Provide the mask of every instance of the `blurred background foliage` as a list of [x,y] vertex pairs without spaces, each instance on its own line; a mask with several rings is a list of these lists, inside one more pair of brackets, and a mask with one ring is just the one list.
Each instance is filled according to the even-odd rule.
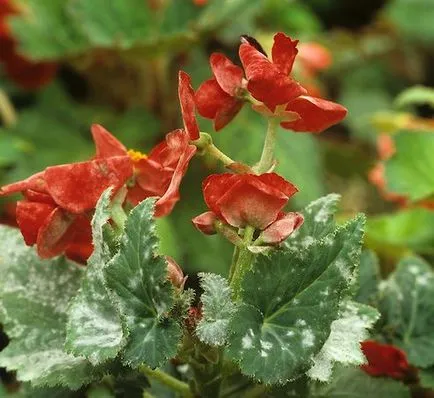
[[[148,152],[168,131],[181,126],[177,95],[177,70],[182,69],[191,74],[195,88],[210,75],[208,56],[215,51],[222,51],[237,63],[238,36],[248,33],[269,48],[274,32],[283,31],[305,43],[315,43],[328,50],[332,63],[325,69],[311,72],[301,53],[296,68],[296,77],[318,95],[340,102],[348,108],[349,114],[343,123],[319,135],[279,131],[276,170],[300,188],[291,205],[296,210],[327,192],[339,192],[343,197],[340,215],[343,220],[360,211],[369,214],[366,246],[378,252],[386,274],[399,258],[411,251],[430,258],[434,253],[434,217],[432,202],[434,191],[434,93],[429,87],[434,85],[434,2],[430,0],[366,0],[360,3],[341,0],[140,0],[20,0],[14,13],[5,18],[16,53],[34,63],[55,63],[57,72],[53,79],[30,90],[23,87],[24,73],[12,75],[8,68],[9,58],[0,49],[0,81],[3,124],[0,130],[0,183],[4,184],[27,176],[49,165],[86,159],[94,153],[89,131],[90,123],[102,123],[128,147]],[[180,201],[171,215],[159,221],[163,252],[171,255],[192,275],[199,270],[226,273],[230,262],[231,246],[218,237],[206,237],[195,231],[189,219],[205,210],[200,184],[205,177],[219,169],[209,159],[195,159],[182,185]],[[212,133],[215,143],[232,157],[245,162],[255,163],[259,157],[265,132],[264,120],[246,107],[224,131],[214,133],[208,120],[200,119],[201,130]],[[392,141],[393,155],[383,156],[379,140],[385,133]],[[3,200],[3,222],[13,222],[13,205]],[[380,179],[372,177],[374,165],[381,168]]]

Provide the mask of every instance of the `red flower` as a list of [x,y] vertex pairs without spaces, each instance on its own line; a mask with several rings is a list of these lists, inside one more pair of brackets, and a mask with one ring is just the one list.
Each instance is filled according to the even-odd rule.
[[25,180],[2,187],[0,191],[0,195],[6,195],[17,192],[23,192],[25,199],[17,203],[17,222],[27,245],[36,244],[39,257],[48,258],[56,256],[64,252],[71,257],[86,259],[92,251],[90,221],[91,213],[103,191],[112,186],[115,192],[125,184],[132,174],[132,164],[124,146],[100,126],[93,125],[92,132],[96,146],[96,157],[89,161],[49,167]]
[[143,156],[136,157],[132,156],[134,167],[135,185],[129,189],[128,198],[134,205],[148,197],[158,197],[156,204],[155,216],[160,217],[169,214],[179,199],[179,187],[182,179],[186,172],[189,163],[196,151],[195,145],[189,145],[189,137],[184,130],[178,129],[166,135],[166,139],[155,147],[147,157]]
[[213,53],[210,58],[210,63],[214,78],[207,80],[200,86],[195,95],[196,104],[199,114],[204,117],[214,120],[214,127],[216,131],[220,130],[230,122],[238,113],[241,109],[244,102],[243,98],[243,92],[245,88],[243,83],[244,75],[242,68],[233,64],[225,55],[218,53]]
[[329,68],[332,63],[332,58],[329,50],[320,44],[315,42],[307,42],[300,45],[299,50],[299,60],[303,67],[303,71],[306,75],[311,76],[315,75],[319,71]]
[[254,46],[246,42],[240,45],[240,57],[246,72],[248,83],[247,87],[253,97],[263,102],[273,113],[277,105],[286,105],[285,110],[297,113],[300,118],[296,120],[282,122],[281,127],[300,132],[320,132],[342,120],[348,112],[344,107],[336,103],[319,98],[307,96],[304,88],[289,76],[291,71],[298,51],[296,47],[298,43],[282,33],[277,33],[274,38],[274,44],[272,50],[272,62]]
[[267,236],[267,243],[277,243],[282,241],[302,223],[302,216],[297,213],[287,213],[294,216],[294,222],[280,222],[286,217],[282,210],[290,198],[297,192],[297,188],[273,172],[260,175],[248,174],[227,174],[211,175],[203,182],[203,192],[206,203],[213,213],[208,212],[196,217],[193,222],[198,229],[207,234],[216,232],[207,224],[215,222],[214,217],[223,222],[237,228],[243,228],[249,225],[259,230],[266,230],[273,225],[278,232],[272,230]]
[[388,376],[395,379],[403,379],[409,374],[410,366],[407,360],[406,355],[403,351],[392,345],[377,343],[378,342],[368,340],[361,343],[362,350],[369,363],[360,367],[367,373],[373,376]]
[[191,85],[191,77],[186,73],[180,70],[179,74],[178,93],[181,109],[184,126],[184,129],[188,134],[191,140],[196,140],[200,138],[199,132],[199,128],[195,116],[195,104],[194,91]]
[[9,0],[0,0],[0,61],[3,65],[6,75],[18,85],[25,89],[31,90],[40,88],[51,81],[54,77],[57,71],[57,64],[50,62],[35,62],[31,61],[19,54],[16,48],[16,41],[11,35],[7,23],[7,17],[14,15],[19,14],[19,8]]

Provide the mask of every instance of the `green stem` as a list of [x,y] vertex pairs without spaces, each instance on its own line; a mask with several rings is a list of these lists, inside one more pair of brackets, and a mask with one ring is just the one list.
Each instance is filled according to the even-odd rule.
[[270,117],[268,120],[268,127],[264,143],[263,149],[260,160],[255,169],[255,170],[259,175],[268,171],[272,168],[274,160],[274,152],[278,127],[279,123],[279,119],[275,117]]
[[230,283],[234,297],[234,298],[238,298],[240,292],[242,279],[244,275],[249,269],[253,258],[253,254],[248,248],[252,241],[255,230],[253,226],[247,226],[244,232],[243,243],[243,247],[240,247],[238,257],[233,270],[232,277]]
[[220,150],[213,144],[211,144],[207,146],[206,151],[209,155],[222,162],[225,167],[231,165],[229,164],[236,163],[230,157],[225,154]]
[[193,398],[193,395],[188,384],[179,380],[172,376],[158,369],[154,370],[142,364],[139,368],[140,371],[147,376],[161,383],[175,391],[185,398]]
[[3,122],[6,127],[10,127],[16,124],[17,120],[17,115],[15,109],[8,96],[4,90],[0,89],[0,115]]

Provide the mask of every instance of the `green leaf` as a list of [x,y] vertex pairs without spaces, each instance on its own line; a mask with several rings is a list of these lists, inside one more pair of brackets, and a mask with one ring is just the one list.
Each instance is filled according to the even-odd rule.
[[359,260],[363,230],[364,218],[360,216],[341,227],[324,239],[315,241],[306,251],[279,250],[267,257],[261,255],[243,281],[242,301],[230,323],[230,328],[228,355],[234,360],[238,362],[243,373],[266,383],[281,383],[295,378],[305,372],[311,365],[310,359],[319,352],[329,336],[332,322],[338,318],[340,301],[352,280],[354,272]]
[[66,313],[69,301],[76,293],[83,273],[81,267],[60,257],[52,260],[41,260],[32,248],[26,247],[18,230],[2,226],[0,230],[0,249],[1,255],[0,264],[2,276],[0,283],[0,311],[5,330],[11,340],[9,344],[0,354],[0,365],[11,371],[16,370],[18,379],[22,381],[30,381],[33,386],[55,386],[60,385],[75,389],[100,377],[102,369],[93,367],[86,359],[68,354],[63,350],[67,317]]
[[416,105],[423,105],[427,104],[434,108],[434,89],[425,86],[417,85],[405,90],[399,94],[395,100],[395,104],[398,108],[402,108],[409,107]]
[[343,397],[360,398],[382,398],[386,397],[401,398],[411,398],[409,388],[399,381],[387,378],[373,377],[364,372],[359,368],[341,367],[334,372],[334,376],[331,383],[317,383],[313,386],[310,397],[316,397],[339,398]]
[[231,299],[231,290],[227,280],[219,275],[207,273],[200,273],[201,285],[204,291],[201,297],[202,307],[202,317],[196,328],[196,333],[200,340],[206,344],[220,346],[224,344],[227,340],[229,322],[235,310],[235,306]]
[[348,300],[341,304],[339,318],[332,322],[330,335],[321,350],[313,359],[314,365],[306,374],[311,378],[324,382],[328,381],[332,375],[333,363],[339,363],[345,365],[360,365],[366,362],[365,357],[360,348],[360,343],[369,337],[368,329],[370,329],[378,319],[380,315],[377,310],[369,306]]
[[359,287],[357,292],[355,296],[355,300],[361,303],[368,304],[372,302],[378,291],[378,284],[380,280],[380,270],[379,265],[378,258],[374,252],[370,250],[365,250],[362,252],[359,270]]
[[434,212],[424,209],[409,209],[390,214],[370,217],[368,221],[365,242],[367,246],[378,252],[382,253],[387,252],[393,255],[397,255],[410,249],[420,252],[431,252],[434,247]]
[[77,295],[74,297],[68,310],[67,336],[65,346],[68,351],[77,356],[85,356],[95,365],[117,356],[123,342],[123,333],[120,315],[111,300],[104,278],[103,269],[112,256],[109,247],[104,241],[103,228],[110,218],[110,197],[112,190],[108,189],[102,195],[97,204],[94,216],[92,220],[92,230],[94,251],[88,262],[86,272]]
[[391,274],[389,278],[381,284],[380,299],[380,309],[384,323],[383,330],[387,333],[386,336],[396,345],[403,349],[407,354],[410,363],[419,367],[428,367],[434,365],[434,274],[429,264],[417,257],[407,257],[399,263],[395,272]]
[[123,352],[123,359],[126,365],[137,366],[144,363],[154,368],[160,366],[176,354],[181,334],[180,326],[175,319],[166,317],[174,302],[173,297],[173,289],[167,278],[167,264],[164,258],[155,254],[158,250],[158,240],[155,234],[155,225],[153,220],[154,208],[154,199],[147,199],[134,208],[131,212],[127,220],[119,251],[104,269],[108,286],[112,290],[124,324],[125,328],[129,333],[126,345]]
[[414,131],[404,130],[392,136],[395,145],[396,151],[392,157],[385,162],[385,167],[386,189],[391,192],[408,197],[411,201],[417,201],[428,197],[434,194],[434,155],[434,133],[425,131]]
[[287,247],[294,250],[301,249],[308,249],[315,241],[325,237],[334,230],[335,224],[333,219],[337,209],[338,204],[340,200],[340,195],[336,194],[329,194],[310,203],[302,212],[304,217],[304,221],[301,227],[291,234],[286,242]]

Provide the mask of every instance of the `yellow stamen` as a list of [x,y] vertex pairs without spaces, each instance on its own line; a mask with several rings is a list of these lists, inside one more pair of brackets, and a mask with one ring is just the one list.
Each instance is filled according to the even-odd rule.
[[143,159],[146,159],[147,157],[147,155],[140,152],[141,151],[132,150],[128,150],[128,152],[127,152],[129,156],[133,162],[137,162]]

